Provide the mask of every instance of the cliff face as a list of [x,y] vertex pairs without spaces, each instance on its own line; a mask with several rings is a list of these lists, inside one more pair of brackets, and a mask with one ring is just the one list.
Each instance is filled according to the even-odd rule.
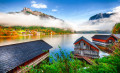
[[104,18],[108,18],[115,13],[108,13],[110,14],[106,13],[100,13],[98,14],[97,14],[89,18],[91,19],[88,20],[95,20]]
[[27,11],[31,12],[33,11],[29,8],[24,7],[22,11],[22,12],[26,12]]
[[112,33],[115,34],[120,34],[120,23],[119,23],[115,24],[115,25],[112,30]]
[[33,11],[29,8],[24,7],[22,11],[20,11],[26,14],[32,14],[38,16],[39,16],[46,18],[50,18],[48,17],[52,18],[57,19],[56,17],[42,13],[43,12]]

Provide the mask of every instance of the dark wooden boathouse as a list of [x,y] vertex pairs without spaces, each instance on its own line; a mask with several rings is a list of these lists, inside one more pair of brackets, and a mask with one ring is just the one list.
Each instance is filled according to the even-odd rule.
[[[49,44],[42,40],[35,40],[37,41],[33,41],[21,43],[9,45],[4,46],[0,46],[0,73],[24,73],[30,69],[30,67],[25,67],[28,66],[33,66],[33,67],[38,64],[46,58],[47,58],[49,54],[49,50],[53,47],[49,45]],[[20,68],[20,66],[24,66],[24,68]],[[44,50],[46,51],[43,51]]]
[[100,58],[99,57],[99,48],[93,43],[84,37],[83,36],[81,37],[74,42],[74,57],[79,59],[83,59],[90,63],[92,62],[88,59]]
[[117,38],[115,36],[111,35],[94,35],[92,38],[93,43],[100,46],[107,46],[115,42],[117,42]]

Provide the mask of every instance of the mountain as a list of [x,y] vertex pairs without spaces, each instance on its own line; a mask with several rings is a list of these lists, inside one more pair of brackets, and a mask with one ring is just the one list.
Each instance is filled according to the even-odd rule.
[[40,16],[46,18],[50,18],[48,17],[52,18],[57,19],[56,17],[42,13],[43,12],[33,11],[29,8],[24,7],[22,11],[21,12],[28,14],[34,14],[32,15]]
[[120,34],[120,23],[119,23],[115,24],[115,25],[112,30],[112,33],[115,34]]
[[4,13],[0,13],[0,17],[1,16],[4,18],[0,18],[1,19],[0,24],[0,25],[9,26],[35,26],[50,27],[59,28],[67,30],[68,29],[72,29],[71,26],[68,25],[70,24],[61,19],[55,17],[51,15],[46,14],[40,11],[33,11],[29,8],[24,7],[21,11],[15,12]]
[[96,20],[104,18],[108,18],[115,13],[100,13],[98,14],[97,14],[89,18],[89,20]]
[[[9,12],[9,14],[20,13],[22,12],[23,13],[27,15],[31,14],[37,16],[39,16],[43,18],[48,18],[57,19],[59,18],[53,17],[55,16],[50,15],[40,12],[36,11],[32,11],[30,8],[24,7],[22,11],[21,9],[21,12]],[[59,19],[59,20],[63,21],[64,22],[62,19]]]
[[105,31],[99,30],[96,30],[92,31],[75,31],[75,33],[80,33],[84,34],[82,33],[87,34],[91,34],[95,33],[104,34],[110,34],[110,31],[105,30],[107,31]]

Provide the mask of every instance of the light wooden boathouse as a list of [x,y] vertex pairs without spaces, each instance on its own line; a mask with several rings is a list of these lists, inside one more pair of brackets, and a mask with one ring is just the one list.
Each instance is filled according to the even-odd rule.
[[74,57],[78,58],[82,58],[88,62],[90,63],[91,62],[87,59],[91,58],[95,59],[93,58],[99,58],[99,48],[93,43],[84,37],[83,36],[81,37],[74,42]]

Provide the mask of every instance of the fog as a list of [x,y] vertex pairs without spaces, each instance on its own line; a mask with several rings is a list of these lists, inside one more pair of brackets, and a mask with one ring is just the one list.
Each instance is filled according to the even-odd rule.
[[105,18],[96,20],[87,21],[81,24],[79,24],[81,25],[77,27],[77,31],[83,30],[87,31],[92,30],[104,30],[102,31],[107,30],[111,31],[115,24],[120,22],[120,6],[117,7],[112,9],[112,12],[107,12],[108,14],[111,13],[115,13],[115,14],[110,16],[109,18]]
[[41,26],[48,27],[63,28],[70,28],[70,27],[67,23],[62,21],[62,20],[50,18],[51,17],[47,18],[44,18],[39,16],[31,15],[33,14],[27,15],[23,13],[14,13],[12,14],[0,13],[0,24],[2,24],[6,26]]
[[27,15],[23,13],[16,13],[12,14],[0,13],[0,24],[2,24],[6,26],[40,26],[49,27],[62,28],[66,29],[68,28],[78,31],[85,30],[83,31],[98,30],[107,30],[111,31],[113,27],[115,24],[120,22],[120,6],[119,6],[115,8],[113,8],[111,12],[107,12],[108,14],[111,13],[115,13],[114,15],[110,15],[112,16],[108,18],[105,18],[97,20],[90,20],[92,21],[86,20],[86,22],[77,24],[73,23],[71,22],[73,21],[68,22],[70,21],[64,21],[57,19],[52,18],[48,17],[50,18],[44,18],[39,16],[31,15],[33,14]]

